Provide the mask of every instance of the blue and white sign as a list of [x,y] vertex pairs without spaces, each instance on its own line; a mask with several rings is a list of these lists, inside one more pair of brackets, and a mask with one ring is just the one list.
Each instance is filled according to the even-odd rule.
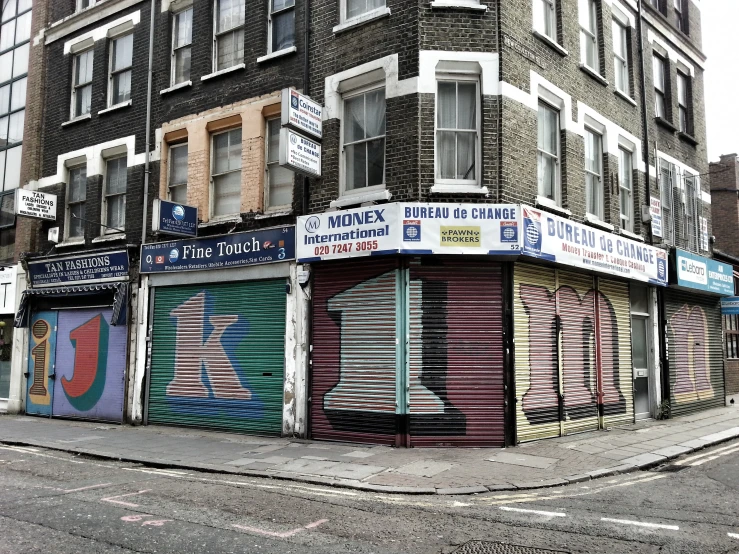
[[32,261],[27,264],[32,288],[73,285],[127,280],[129,267],[128,252],[124,251],[109,252],[93,254],[78,254],[60,258]]
[[152,215],[152,231],[172,235],[191,237],[197,236],[198,215],[198,211],[196,207],[187,206],[160,199],[155,199],[153,204]]
[[290,126],[300,132],[307,133],[320,141],[322,138],[322,129],[323,107],[315,101],[293,89],[286,88],[282,90],[281,97],[281,126]]
[[723,295],[730,296],[734,294],[733,270],[731,265],[725,264],[712,259],[700,256],[678,249],[675,253],[676,265],[676,278],[678,286]]
[[523,230],[523,255],[539,258],[565,265],[650,283],[661,286],[667,286],[667,254],[662,250],[637,241],[526,206],[522,206]]
[[141,273],[155,273],[220,269],[279,262],[293,260],[295,256],[295,226],[288,226],[249,232],[190,240],[182,240],[143,245],[141,252]]
[[727,315],[739,315],[739,296],[733,296],[729,297],[725,297],[721,299],[721,310],[722,314]]

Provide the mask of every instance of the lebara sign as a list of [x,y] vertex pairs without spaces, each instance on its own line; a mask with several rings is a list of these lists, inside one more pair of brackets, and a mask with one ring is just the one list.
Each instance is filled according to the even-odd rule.
[[195,237],[197,234],[198,212],[197,208],[159,199],[155,199],[153,204],[152,217],[152,231],[173,235],[191,237]]
[[128,279],[129,261],[127,251],[118,251],[95,254],[79,255],[28,262],[28,270],[32,287],[37,288],[53,286],[86,284],[92,282],[102,282],[119,281]]
[[677,249],[675,253],[677,285],[682,287],[700,290],[716,294],[729,296],[734,293],[733,272],[732,266],[714,260]]
[[667,254],[660,249],[589,226],[581,224],[526,206],[522,206],[523,217],[522,230],[523,243],[522,254],[566,265],[650,283],[661,286],[667,286]]
[[295,259],[295,226],[289,226],[242,233],[191,240],[183,240],[143,245],[141,252],[141,273],[151,273],[221,269],[285,261]]
[[734,296],[730,297],[725,297],[721,299],[721,310],[723,314],[728,315],[739,315],[739,296]]

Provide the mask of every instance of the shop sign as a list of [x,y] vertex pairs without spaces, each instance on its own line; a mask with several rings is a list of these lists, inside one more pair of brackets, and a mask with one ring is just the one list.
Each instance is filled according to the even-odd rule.
[[65,285],[85,284],[93,282],[106,282],[128,280],[129,263],[127,250],[113,252],[73,255],[66,257],[28,262],[28,269],[31,286],[36,288]]
[[724,295],[731,296],[734,292],[733,269],[731,265],[725,264],[712,259],[696,255],[676,248],[676,267],[677,285],[683,287]]
[[289,129],[285,127],[280,130],[279,157],[279,165],[308,176],[317,177],[321,177],[321,144]]
[[701,235],[700,239],[701,243],[700,248],[704,251],[708,251],[709,249],[708,226],[707,222],[707,218],[699,217],[700,223]]
[[521,206],[523,218],[521,235],[523,239],[522,254],[570,266],[664,286],[667,284],[667,256],[665,252],[657,248],[592,227],[526,206]]
[[650,207],[651,223],[652,235],[658,237],[662,237],[662,220],[661,199],[653,197],[650,200]]
[[733,296],[729,297],[721,298],[721,308],[722,314],[727,315],[739,315],[739,296]]
[[140,273],[156,273],[221,269],[287,261],[295,258],[295,226],[287,226],[248,232],[190,240],[182,240],[142,245]]
[[16,286],[17,270],[15,266],[2,268],[0,271],[0,314],[15,314],[15,294]]
[[23,189],[17,189],[15,193],[15,215],[24,216],[38,219],[56,221],[57,195]]
[[286,88],[282,90],[281,113],[281,126],[289,126],[300,132],[304,132],[320,140],[322,139],[322,125],[323,107],[319,104],[311,99],[307,96],[301,94],[295,90]]
[[153,204],[152,215],[152,231],[173,235],[189,237],[194,237],[197,235],[198,211],[196,207],[187,206],[160,199],[155,199]]

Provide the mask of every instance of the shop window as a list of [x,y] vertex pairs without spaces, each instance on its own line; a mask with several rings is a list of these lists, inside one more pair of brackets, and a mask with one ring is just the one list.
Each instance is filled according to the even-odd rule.
[[211,207],[210,211],[212,217],[232,215],[240,212],[241,175],[242,159],[242,129],[239,128],[213,135],[212,140]]
[[72,115],[73,118],[82,116],[91,112],[93,61],[93,50],[88,50],[75,55],[73,63]]
[[279,165],[279,138],[281,126],[281,118],[275,118],[267,121],[266,159],[265,196],[265,211],[291,208],[293,197],[293,172]]
[[723,315],[725,334],[726,354],[726,358],[731,359],[739,359],[739,314],[726,314]]
[[634,232],[634,224],[633,173],[633,153],[623,148],[619,148],[619,172],[618,176],[619,182],[620,206],[620,213],[621,229],[631,232]]
[[86,165],[80,165],[69,169],[69,178],[67,188],[66,225],[66,238],[73,238],[84,237],[86,210],[85,212],[87,182]]
[[109,94],[108,105],[113,106],[130,100],[131,94],[132,59],[133,39],[133,33],[113,39],[111,43],[109,81]]
[[185,82],[190,81],[191,59],[192,27],[193,8],[191,7],[173,14],[172,38],[171,69],[171,84],[174,85]]
[[586,208],[587,212],[595,216],[600,219],[603,219],[603,161],[602,136],[587,128],[584,135],[585,147]]
[[597,73],[600,73],[599,44],[599,8],[596,0],[579,0],[580,37],[581,41],[581,63]]
[[614,57],[614,64],[615,84],[616,90],[630,97],[629,71],[630,73],[629,46],[629,32],[628,27],[615,18],[612,23],[612,30]]
[[244,59],[244,0],[215,0],[214,56],[214,71],[226,69],[243,63]]
[[273,53],[293,47],[295,44],[295,0],[269,0],[269,19],[268,23],[269,31],[269,52]]
[[373,12],[383,10],[386,4],[385,0],[341,0],[342,15],[341,20],[343,22],[364,16],[369,17]]
[[560,112],[544,102],[540,102],[538,112],[538,195],[552,201],[561,206],[560,150]]
[[479,163],[480,103],[479,80],[475,77],[471,79],[456,77],[452,79],[440,79],[437,83],[436,112],[436,182],[442,184],[458,184],[479,185]]
[[107,160],[106,165],[106,171],[104,187],[104,207],[105,219],[107,227],[104,229],[104,233],[113,233],[122,232],[125,228],[126,195],[127,183],[127,156]]
[[170,201],[180,204],[187,204],[188,159],[188,143],[172,145],[169,148],[168,196]]
[[359,92],[344,97],[343,142],[344,172],[344,187],[346,192],[384,186],[385,180],[385,143],[386,121],[385,88],[381,87]]

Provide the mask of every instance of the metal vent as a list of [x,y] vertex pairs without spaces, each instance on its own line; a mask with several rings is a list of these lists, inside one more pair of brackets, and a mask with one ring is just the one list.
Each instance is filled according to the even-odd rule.
[[569,554],[564,551],[555,551],[496,542],[482,541],[470,541],[465,544],[454,552],[454,554]]

